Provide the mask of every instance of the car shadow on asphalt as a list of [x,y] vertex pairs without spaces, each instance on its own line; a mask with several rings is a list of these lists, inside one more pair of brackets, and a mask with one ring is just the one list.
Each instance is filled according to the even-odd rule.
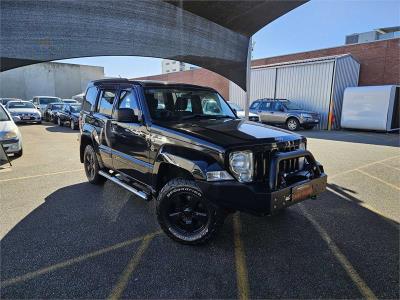
[[72,129],[68,127],[55,125],[51,126],[48,126],[47,123],[45,129],[50,132],[67,133],[74,133],[76,134],[80,131],[76,130],[72,130]]
[[400,136],[398,132],[392,132],[388,133],[384,132],[373,132],[350,130],[335,130],[331,131],[323,130],[306,130],[302,131],[299,131],[299,133],[309,138],[337,141],[375,145],[389,146],[394,147],[400,147]]
[[[159,230],[154,213],[154,202],[147,203],[110,182],[106,182],[103,187],[82,183],[62,188],[49,195],[44,203],[29,214],[6,235],[1,242],[1,281],[11,283],[1,289],[1,298],[104,298],[108,296],[121,274],[139,246],[139,242],[123,243]],[[242,232],[241,237],[244,243],[251,298],[360,298],[360,293],[303,211],[309,212],[324,228],[378,297],[398,298],[398,249],[399,237],[398,227],[376,214],[361,207],[355,203],[343,200],[331,192],[326,192],[319,200],[306,202],[288,209],[285,213],[270,217],[257,217],[241,214]],[[172,241],[163,234],[157,235],[152,241],[126,286],[123,297],[134,298],[237,298],[237,276],[235,266],[235,249],[233,240],[232,219],[230,215],[216,239],[203,247],[183,246]],[[122,243],[108,251],[92,256],[87,254]],[[30,272],[31,277],[20,277]]]

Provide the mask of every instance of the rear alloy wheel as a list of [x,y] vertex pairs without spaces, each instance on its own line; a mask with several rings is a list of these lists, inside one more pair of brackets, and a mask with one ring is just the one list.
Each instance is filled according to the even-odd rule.
[[169,237],[178,242],[185,244],[201,244],[206,242],[215,235],[223,223],[225,215],[220,208],[206,199],[199,188],[194,181],[183,179],[173,179],[164,186],[159,194],[157,201],[157,215],[158,221],[162,229]]
[[100,184],[105,182],[106,178],[98,174],[98,173],[100,169],[96,154],[92,146],[91,145],[87,145],[84,152],[84,167],[87,178],[90,183],[95,184]]
[[58,116],[57,120],[57,124],[60,126],[63,126],[63,124],[60,118]]
[[289,118],[286,123],[286,125],[287,129],[291,131],[295,131],[299,129],[300,125],[298,120],[295,118]]

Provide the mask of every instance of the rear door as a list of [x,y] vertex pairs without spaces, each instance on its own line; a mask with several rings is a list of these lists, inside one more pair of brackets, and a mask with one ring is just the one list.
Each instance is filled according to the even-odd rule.
[[267,123],[271,123],[271,102],[268,100],[264,101],[263,101],[259,107],[259,114],[261,122]]
[[287,115],[281,102],[279,101],[273,101],[271,104],[271,113],[270,117],[271,123],[278,124],[283,124],[287,121],[286,120]]
[[128,176],[142,184],[148,184],[152,167],[152,166],[149,162],[149,143],[150,133],[144,123],[142,116],[142,111],[139,100],[138,93],[135,88],[128,87],[126,88],[121,88],[118,94],[115,110],[122,108],[129,108],[133,110],[138,117],[138,121],[130,123],[123,122],[119,122],[115,120],[111,120],[111,132],[109,135],[111,138],[113,147],[112,155],[114,168],[120,172]]

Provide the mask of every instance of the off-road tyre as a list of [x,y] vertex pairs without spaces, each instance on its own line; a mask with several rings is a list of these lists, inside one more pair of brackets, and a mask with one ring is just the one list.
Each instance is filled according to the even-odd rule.
[[98,185],[103,184],[106,180],[106,178],[100,175],[99,174],[100,167],[97,158],[96,154],[92,146],[93,145],[87,145],[84,151],[84,169],[89,183]]
[[[163,231],[173,240],[180,243],[190,245],[197,245],[206,243],[215,236],[223,224],[225,216],[223,209],[205,198],[201,190],[194,181],[185,179],[177,178],[170,181],[162,188],[157,198],[156,211],[158,221]],[[202,216],[204,221],[199,221],[199,223],[206,223],[205,225],[194,232],[186,231],[178,226],[176,222],[171,220],[171,206],[174,206],[176,197],[186,197],[187,195],[190,199],[194,199],[193,202],[198,201],[197,208],[193,208],[194,213],[201,214],[194,209],[206,212],[207,217]],[[186,208],[185,211],[180,212],[182,218],[186,217]],[[186,222],[183,226],[187,225]]]

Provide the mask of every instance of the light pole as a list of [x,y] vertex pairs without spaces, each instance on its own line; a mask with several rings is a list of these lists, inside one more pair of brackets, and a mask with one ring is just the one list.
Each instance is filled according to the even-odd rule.
[[250,90],[251,84],[250,80],[251,76],[251,62],[253,46],[252,37],[250,37],[249,41],[247,58],[246,73],[246,91],[245,110],[245,119],[248,120],[249,115],[250,95]]

